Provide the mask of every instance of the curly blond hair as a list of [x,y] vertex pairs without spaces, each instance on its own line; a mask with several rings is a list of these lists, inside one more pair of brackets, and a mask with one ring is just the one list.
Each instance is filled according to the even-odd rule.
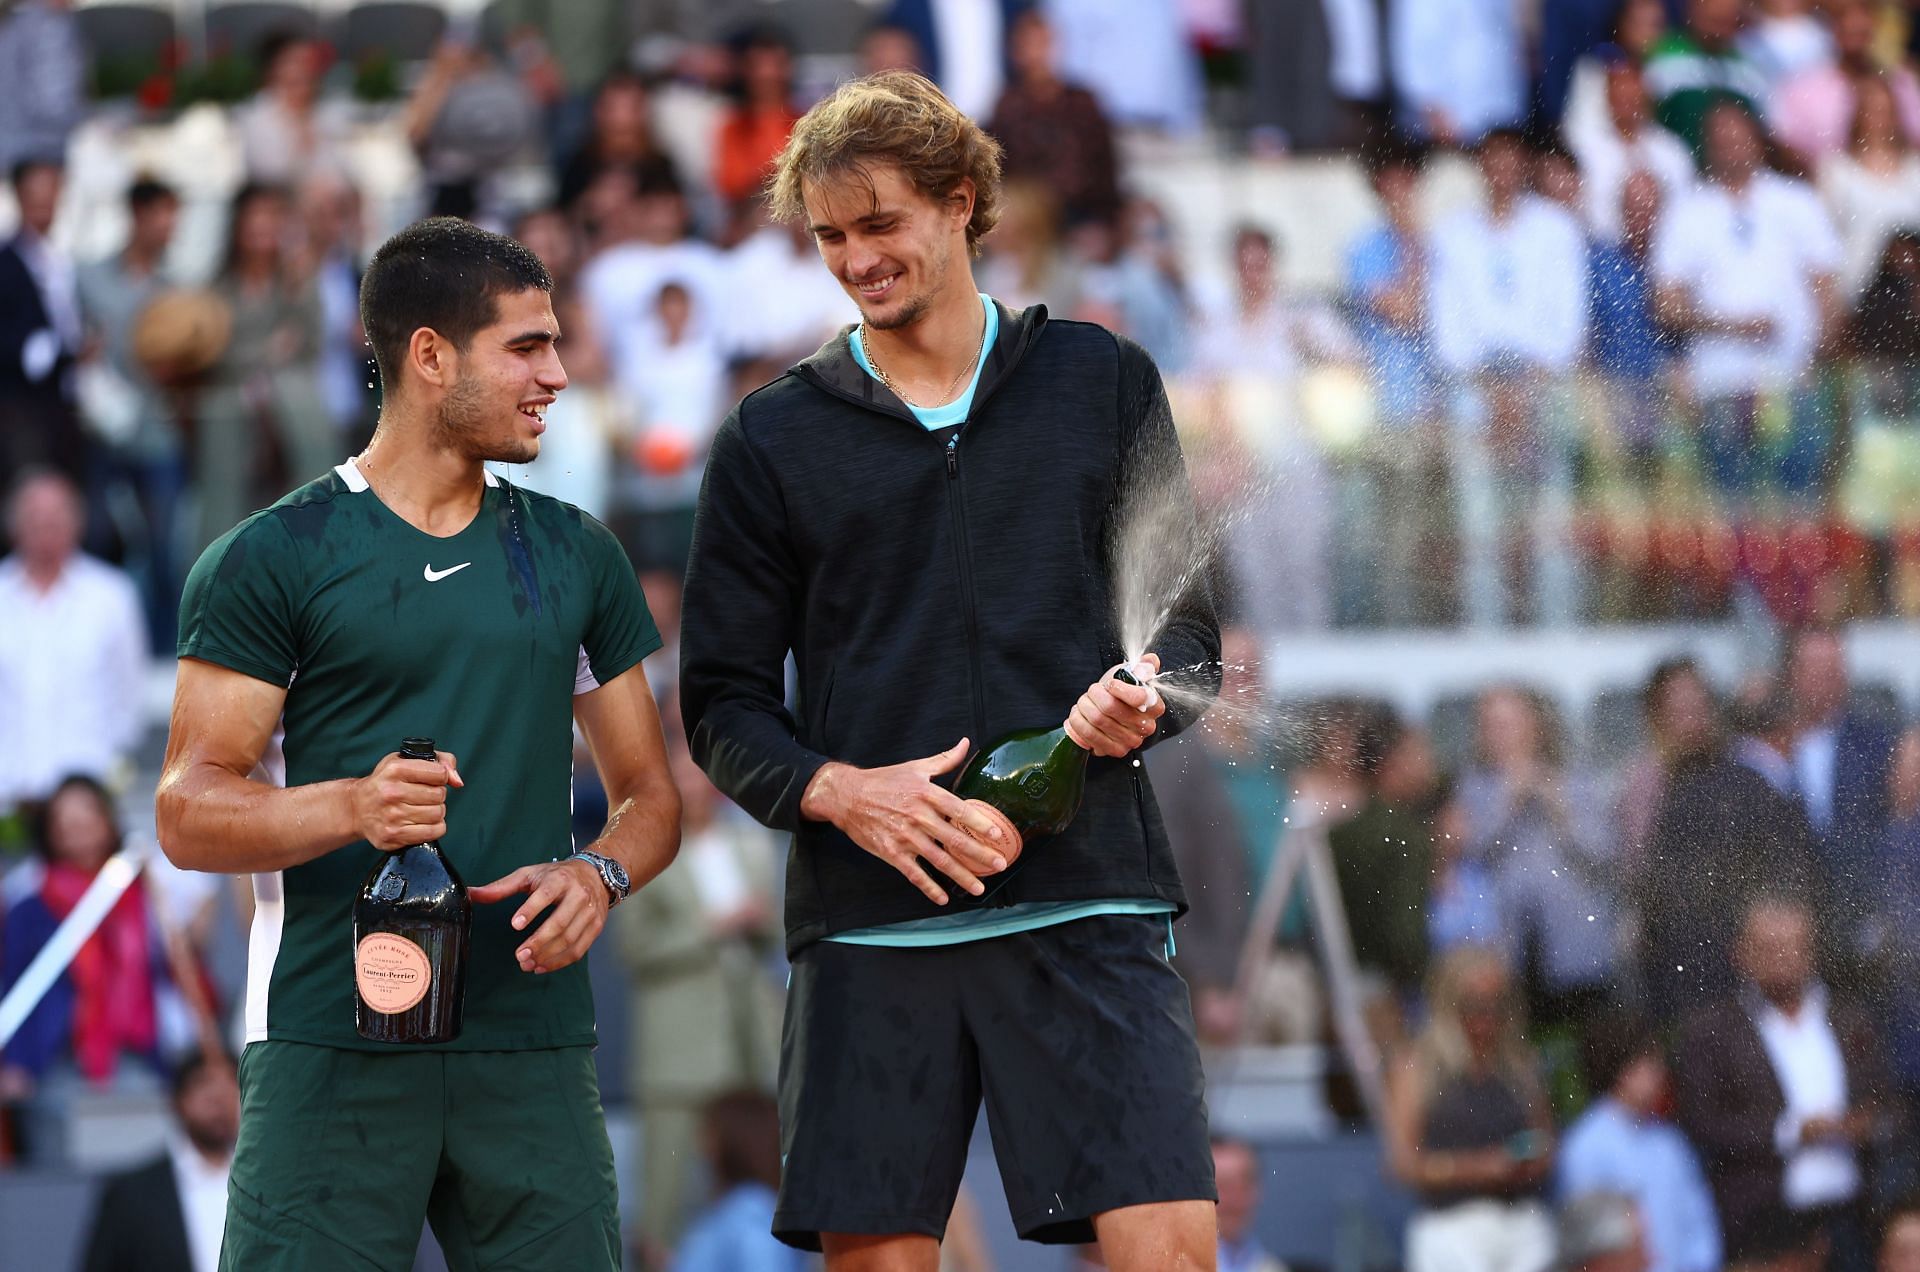
[[847,82],[806,113],[796,124],[776,163],[766,191],[771,211],[780,222],[805,217],[804,184],[860,170],[871,164],[896,165],[915,189],[937,203],[951,196],[962,179],[971,179],[975,203],[965,231],[970,252],[978,253],[980,240],[996,225],[1001,211],[1001,147],[983,129],[951,103],[932,82],[915,72],[888,71]]

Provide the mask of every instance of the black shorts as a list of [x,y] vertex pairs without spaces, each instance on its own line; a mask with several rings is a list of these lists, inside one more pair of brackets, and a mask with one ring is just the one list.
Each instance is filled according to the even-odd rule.
[[784,1172],[773,1230],[787,1244],[818,1251],[821,1233],[943,1235],[958,1190],[982,1096],[1014,1225],[1024,1239],[1053,1243],[1091,1242],[1093,1215],[1134,1204],[1215,1198],[1204,1085],[1186,984],[1165,960],[1166,918],[1158,916],[1097,916],[989,940],[923,949],[816,942],[795,957],[783,1033],[780,1094]]

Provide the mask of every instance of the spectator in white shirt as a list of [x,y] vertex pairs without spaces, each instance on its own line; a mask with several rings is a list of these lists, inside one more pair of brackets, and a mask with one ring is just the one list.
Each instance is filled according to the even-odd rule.
[[1667,205],[1695,185],[1697,171],[1691,154],[1678,138],[1654,122],[1639,65],[1623,56],[1607,64],[1605,85],[1609,127],[1605,130],[1584,133],[1568,128],[1565,138],[1578,159],[1585,191],[1584,216],[1593,235],[1604,242],[1617,242],[1622,232],[1622,196],[1627,179],[1636,172],[1648,172],[1658,183]]
[[0,562],[0,726],[0,808],[44,799],[64,776],[77,773],[104,780],[115,778],[147,725],[141,699],[148,641],[137,590],[122,572],[78,550],[83,514],[79,493],[64,476],[38,470],[22,477],[10,502],[8,528],[15,550]]
[[768,380],[813,351],[843,327],[859,321],[859,311],[830,273],[821,269],[818,253],[804,224],[779,225],[767,223],[765,202],[755,199],[743,206],[742,215],[751,218],[747,233],[726,254],[729,296],[753,296],[754,303],[732,305],[722,336],[729,357],[763,363],[764,371],[754,382]]
[[710,244],[692,236],[689,206],[679,180],[666,170],[646,172],[635,196],[622,201],[615,211],[613,231],[618,241],[592,258],[580,274],[580,290],[605,348],[617,360],[628,347],[647,342],[647,330],[655,322],[655,305],[664,284],[676,281],[686,288],[697,311],[718,330],[727,326],[729,273],[725,256]]
[[255,181],[289,187],[322,170],[342,173],[346,120],[320,103],[323,49],[318,42],[291,30],[270,33],[256,49],[254,63],[260,68],[261,88],[235,111],[234,119],[247,175]]
[[1578,221],[1565,208],[1528,191],[1529,150],[1517,131],[1502,128],[1486,135],[1478,149],[1486,204],[1458,212],[1435,228],[1431,257],[1430,320],[1438,362],[1452,380],[1455,422],[1448,438],[1460,516],[1462,583],[1469,622],[1497,626],[1523,612],[1504,579],[1505,540],[1522,532],[1531,538],[1534,620],[1555,624],[1572,621],[1579,597],[1570,537],[1571,454],[1561,439],[1543,425],[1563,408],[1568,378],[1584,349],[1588,308],[1588,246]]
[[709,446],[729,403],[727,367],[719,330],[690,287],[671,279],[656,292],[647,322],[627,326],[609,346],[617,379],[635,410],[638,428],[629,445],[630,474],[625,493],[630,512],[619,524],[632,556],[644,563],[683,563],[691,544],[693,514]]
[[1286,1272],[1285,1266],[1267,1250],[1255,1231],[1261,1191],[1261,1169],[1257,1150],[1245,1141],[1216,1134],[1211,1143],[1219,1198],[1218,1272]]
[[1895,231],[1920,224],[1920,158],[1901,124],[1897,101],[1890,81],[1884,75],[1872,74],[1855,79],[1855,111],[1848,148],[1826,160],[1819,169],[1818,185],[1842,237],[1844,253],[1841,280],[1849,301],[1857,301],[1871,281]]
[[1389,6],[1388,26],[1389,58],[1399,98],[1400,125],[1412,135],[1434,143],[1471,146],[1492,129],[1517,125],[1526,112],[1527,68],[1518,6],[1510,0],[1421,0]]
[[1435,349],[1446,369],[1466,378],[1485,372],[1530,370],[1557,374],[1571,370],[1582,349],[1586,312],[1586,246],[1579,224],[1563,208],[1530,192],[1528,181],[1530,154],[1518,131],[1503,128],[1487,135],[1478,148],[1479,169],[1484,183],[1485,206],[1459,210],[1435,229],[1433,246],[1433,281],[1429,292]]
[[1759,0],[1747,28],[1735,43],[1771,85],[1800,72],[1832,63],[1835,53],[1834,40],[1826,24],[1812,12],[1813,0]]
[[233,1066],[225,1056],[196,1056],[179,1067],[173,1079],[172,1121],[165,1152],[146,1164],[109,1178],[101,1191],[82,1269],[86,1272],[217,1272],[223,1235],[229,1167],[239,1127],[240,1101]]
[[1247,499],[1244,515],[1233,517],[1227,552],[1244,597],[1250,623],[1264,636],[1286,631],[1319,630],[1331,625],[1334,588],[1331,566],[1334,497],[1331,472],[1302,411],[1303,376],[1314,362],[1358,360],[1359,348],[1327,306],[1291,293],[1280,284],[1278,244],[1259,226],[1241,225],[1233,239],[1233,284],[1199,307],[1190,371],[1217,396],[1223,417],[1231,421],[1235,442],[1248,450],[1248,467],[1285,482],[1286,500]]
[[[1685,375],[1702,404],[1702,440],[1711,477],[1727,496],[1741,500],[1760,487],[1777,487],[1789,496],[1808,496],[1817,488],[1829,444],[1809,381],[1814,355],[1835,328],[1835,276],[1842,263],[1842,246],[1826,210],[1810,186],[1766,170],[1758,122],[1739,104],[1724,100],[1709,109],[1703,126],[1707,180],[1675,206],[1657,233],[1653,265],[1660,315],[1666,325],[1691,337]],[[1765,398],[1785,398],[1791,414],[1789,445],[1763,463],[1753,430]]]
[[[1850,1272],[1870,1266],[1861,1206],[1868,1194],[1868,1150],[1889,1140],[1900,1127],[1885,1051],[1867,1016],[1831,996],[1814,971],[1815,930],[1808,905],[1800,898],[1761,896],[1748,906],[1733,960],[1744,985],[1739,995],[1684,1022],[1675,1053],[1678,1119],[1701,1154],[1721,1218],[1727,1263],[1731,1265],[1826,1266]],[[1830,1260],[1800,1265],[1798,1259],[1830,1253]]]
[[1182,26],[1181,5],[1174,0],[1045,0],[1043,8],[1058,35],[1059,71],[1063,79],[1085,85],[1095,94],[1108,117],[1119,127],[1142,127],[1180,136],[1196,132],[1203,123],[1204,94],[1198,57]]

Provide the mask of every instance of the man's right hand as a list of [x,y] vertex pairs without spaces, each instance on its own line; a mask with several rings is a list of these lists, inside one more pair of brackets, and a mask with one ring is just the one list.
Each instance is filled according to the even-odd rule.
[[445,811],[448,786],[464,786],[452,754],[436,751],[437,761],[406,759],[396,753],[385,756],[370,775],[352,782],[350,793],[354,825],[361,837],[381,851],[392,852],[442,837],[446,834]]
[[932,757],[866,770],[833,762],[818,769],[803,795],[800,811],[805,818],[834,824],[864,850],[893,866],[936,904],[947,905],[948,893],[921,867],[921,858],[976,897],[985,891],[978,876],[1005,870],[1017,849],[1001,841],[1001,831],[989,818],[931,780],[958,767],[967,757],[969,742],[964,737],[953,748]]

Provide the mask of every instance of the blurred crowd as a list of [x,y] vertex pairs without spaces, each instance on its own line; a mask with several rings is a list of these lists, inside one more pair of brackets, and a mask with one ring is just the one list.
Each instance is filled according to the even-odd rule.
[[[764,23],[712,38],[615,37],[592,58],[507,4],[487,23],[451,23],[393,101],[350,98],[356,71],[310,28],[271,31],[250,48],[258,86],[189,130],[231,171],[220,251],[182,249],[183,193],[126,158],[107,213],[62,190],[63,139],[105,119],[122,145],[167,104],[90,104],[80,9],[22,0],[0,22],[0,62],[66,85],[0,128],[21,227],[0,258],[0,477],[50,463],[83,485],[89,550],[127,565],[141,585],[153,647],[168,649],[180,574],[199,546],[266,499],[355,449],[377,413],[354,298],[360,264],[394,222],[432,211],[471,216],[524,237],[554,269],[571,381],[534,480],[604,516],[643,565],[680,560],[707,440],[730,404],[856,316],[798,228],[768,224],[757,191],[795,116],[835,73],[919,65],[988,121],[1005,148],[1009,208],[978,269],[983,287],[1006,302],[1104,323],[1142,341],[1166,371],[1204,500],[1230,539],[1248,621],[1265,635],[1355,626],[1548,624],[1764,614],[1789,623],[1920,612],[1920,464],[1912,361],[1920,346],[1920,97],[1904,7],[1870,0],[1598,0],[1546,5],[1522,23],[1509,0],[1282,6],[1135,0],[1122,24],[1089,0],[903,0],[826,54]],[[1371,213],[1354,204],[1339,263],[1302,268],[1258,209],[1216,249],[1145,192],[1154,155],[1248,157],[1264,171],[1364,173]],[[402,143],[408,178],[368,203],[367,120]],[[70,221],[125,226],[118,249],[77,260]]]
[[[379,114],[414,164],[401,217],[448,212],[512,231],[551,267],[570,386],[551,409],[542,459],[514,476],[599,514],[627,544],[668,647],[650,662],[687,815],[680,863],[620,911],[607,947],[631,1006],[630,1095],[643,1127],[635,1243],[658,1266],[755,1269],[778,1168],[767,1096],[778,1042],[778,844],[725,803],[686,755],[674,700],[679,582],[706,445],[730,404],[858,317],[800,228],[768,223],[756,191],[798,114],[834,73],[921,66],[1004,144],[1009,197],[977,275],[991,295],[1126,331],[1164,368],[1233,614],[1224,709],[1149,760],[1194,906],[1178,946],[1209,1045],[1327,1041],[1329,918],[1300,890],[1257,932],[1252,901],[1291,835],[1325,835],[1373,1042],[1386,1058],[1386,1163],[1421,1203],[1403,1257],[1416,1270],[1920,1268],[1910,1105],[1920,1083],[1920,735],[1849,679],[1837,622],[1920,610],[1920,94],[1904,6],[1857,0],[1397,0],[1268,5],[1249,0],[898,0],[831,50],[718,5],[672,7],[668,39],[633,27],[629,5],[495,5],[492,25],[448,23]],[[134,842],[149,659],[170,656],[183,571],[218,532],[362,446],[378,411],[357,310],[358,272],[392,216],[365,190],[350,67],[308,26],[266,31],[243,60],[251,79],[213,119],[219,151],[239,156],[210,266],[182,247],[196,191],[128,162],[108,253],[73,252],[75,130],[169,111],[163,94],[104,104],[76,10],[45,0],[0,9],[0,75],[0,146],[19,220],[0,256],[0,482],[9,490],[0,577],[2,987],[14,984],[117,847]],[[58,1160],[62,1099],[90,1088],[172,1091],[174,1186],[205,1198],[232,1142],[231,1071],[217,1061],[240,993],[231,946],[249,918],[245,892],[153,862],[0,1057],[0,1156]],[[1731,616],[1768,618],[1792,633],[1764,675],[1719,685],[1683,659],[1654,671],[1635,710],[1572,731],[1529,685],[1489,685],[1464,717],[1415,721],[1368,700],[1279,705],[1260,682],[1258,651],[1291,633],[1366,626],[1565,624]],[[1214,261],[1140,184],[1142,155],[1202,152],[1232,163],[1357,167],[1372,198],[1325,290],[1302,286],[1272,225],[1249,219]],[[1258,1153],[1220,1141],[1224,1267],[1264,1267],[1250,1226]],[[606,811],[586,786],[575,801],[583,837]],[[960,1239],[954,1267],[987,1267]]]
[[[1625,1194],[1654,1268],[1868,1269],[1878,1226],[1919,1184],[1911,1111],[1920,1092],[1920,906],[1913,885],[1920,811],[1920,732],[1851,678],[1840,632],[1811,626],[1792,633],[1774,664],[1736,684],[1716,685],[1688,658],[1663,661],[1645,681],[1634,717],[1594,718],[1584,736],[1563,726],[1554,700],[1520,683],[1487,686],[1464,721],[1408,719],[1386,705],[1350,699],[1280,707],[1263,691],[1249,634],[1229,633],[1223,704],[1193,733],[1149,751],[1148,762],[1193,904],[1177,955],[1207,1043],[1332,1043],[1347,943],[1367,1032],[1385,1062],[1384,1132],[1389,1170],[1420,1202],[1407,1236],[1405,1267],[1523,1272],[1555,1265],[1559,1205],[1572,1223],[1588,1193]],[[1299,837],[1321,842],[1338,884],[1336,916],[1303,884],[1270,927],[1251,901]]]

